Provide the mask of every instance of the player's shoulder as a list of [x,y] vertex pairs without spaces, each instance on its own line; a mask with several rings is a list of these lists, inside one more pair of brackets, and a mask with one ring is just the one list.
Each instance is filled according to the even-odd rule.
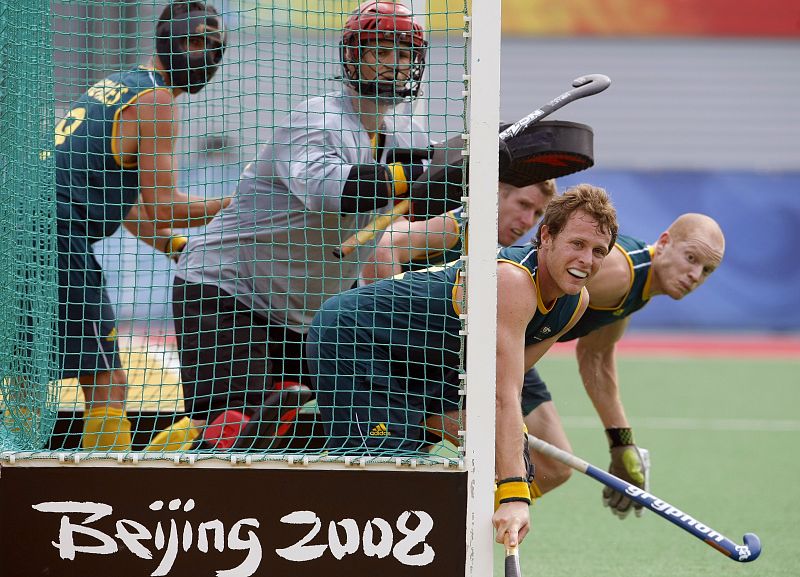
[[175,97],[170,89],[161,87],[158,87],[154,89],[142,92],[136,99],[135,104],[155,104],[159,106],[172,106],[175,101]]
[[291,107],[284,123],[276,127],[276,130],[298,130],[307,131],[315,129],[338,130],[345,129],[349,123],[358,129],[358,124],[354,113],[349,113],[347,100],[341,92],[333,92],[298,102]]
[[[513,290],[516,286],[533,284],[535,288],[535,282],[536,266],[532,266],[517,254],[510,254],[506,253],[506,258],[497,258],[498,266],[497,264],[498,283],[503,286],[503,291],[510,290],[510,294],[514,294]],[[507,251],[503,248],[501,252]]]
[[648,248],[648,243],[642,240],[632,236],[621,234],[617,236],[616,245],[620,250],[626,253],[634,253],[640,251],[646,251]]
[[290,118],[303,118],[310,115],[314,116],[319,115],[322,117],[340,118],[351,110],[347,98],[340,92],[331,92],[322,95],[302,100],[295,103],[291,108],[289,114]]
[[521,246],[499,247],[497,251],[497,261],[508,261],[523,265],[529,268],[537,266],[537,248],[531,244]]
[[140,93],[135,100],[131,101],[122,112],[122,117],[130,120],[137,119],[141,122],[171,122],[176,119],[177,109],[175,105],[175,97],[169,89],[160,89],[147,90]]
[[407,115],[401,114],[392,114],[386,116],[384,120],[384,128],[382,131],[391,137],[394,141],[390,146],[403,147],[408,146],[418,148],[428,148],[432,143],[424,126]]

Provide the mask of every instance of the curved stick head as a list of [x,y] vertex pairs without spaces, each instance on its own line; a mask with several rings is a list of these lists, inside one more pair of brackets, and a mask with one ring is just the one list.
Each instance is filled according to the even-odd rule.
[[753,533],[746,533],[743,538],[744,546],[736,546],[736,550],[738,554],[738,561],[743,562],[751,562],[757,559],[761,552],[762,546],[759,537]]
[[600,74],[592,74],[579,77],[574,80],[572,85],[575,89],[576,97],[580,98],[598,93],[604,90],[610,86],[611,80],[608,76]]

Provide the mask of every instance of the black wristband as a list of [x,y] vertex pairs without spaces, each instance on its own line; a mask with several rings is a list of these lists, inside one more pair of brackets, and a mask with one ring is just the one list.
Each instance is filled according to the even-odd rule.
[[635,444],[631,428],[607,428],[605,431],[609,444],[609,448],[613,448],[626,445],[633,445]]
[[510,477],[497,481],[496,485],[499,486],[506,483],[517,482],[522,482],[527,483],[528,481],[526,478],[522,477]]
[[527,499],[523,497],[508,497],[499,500],[499,503],[502,504],[513,502],[523,502],[529,505],[533,504],[532,503],[531,499]]

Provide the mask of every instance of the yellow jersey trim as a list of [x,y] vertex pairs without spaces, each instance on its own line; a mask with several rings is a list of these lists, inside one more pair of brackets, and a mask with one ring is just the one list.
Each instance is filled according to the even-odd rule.
[[651,259],[651,265],[649,268],[647,278],[644,285],[642,293],[642,299],[646,301],[650,300],[651,296],[651,289],[653,274],[653,267],[652,262],[654,255],[655,250],[655,246],[648,246],[649,251]]
[[113,121],[111,147],[114,159],[118,166],[125,168],[134,168],[138,166],[138,161],[127,162],[123,162],[118,140],[120,135],[119,125],[120,123],[120,116],[123,110],[131,105],[143,95],[158,90],[171,90],[168,86],[147,89],[133,96],[130,101],[120,106],[115,113]]
[[[576,315],[581,308],[583,302],[584,296],[584,292],[585,291],[581,290],[578,303],[569,320],[566,327],[570,327],[570,329],[574,327],[573,321],[577,323]],[[588,295],[588,290],[587,293]]]
[[461,309],[458,303],[457,294],[458,288],[462,286],[462,275],[460,269],[457,273],[453,288],[451,290],[451,300],[453,308],[456,314],[460,316],[461,314]]
[[[556,303],[558,299],[554,299],[553,304],[548,308],[543,302],[541,298],[541,291],[538,280],[538,274],[534,277],[534,282],[536,287],[537,297],[537,308],[541,314],[548,314],[552,310]],[[537,268],[538,271],[538,265]]]

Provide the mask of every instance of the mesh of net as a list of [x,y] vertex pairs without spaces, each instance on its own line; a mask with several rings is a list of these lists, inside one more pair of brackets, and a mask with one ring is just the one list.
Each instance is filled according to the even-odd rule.
[[54,427],[57,404],[57,392],[51,385],[55,372],[53,357],[55,342],[53,338],[57,304],[54,241],[55,206],[52,197],[53,162],[47,151],[51,148],[53,124],[53,102],[44,96],[52,91],[52,55],[48,2],[33,1],[24,3],[4,3],[0,8],[0,114],[0,189],[2,193],[0,208],[4,240],[0,258],[0,340],[0,409],[4,409],[0,430],[0,446],[23,450],[39,449],[43,446]]
[[[34,456],[87,449],[97,459],[149,448],[148,458],[171,458],[176,452],[217,459],[244,453],[254,458],[283,459],[292,453],[337,461],[346,455],[371,460],[413,459],[424,462],[459,458],[459,450],[422,430],[422,416],[441,413],[444,387],[456,391],[455,410],[444,419],[452,432],[462,427],[458,376],[464,366],[460,338],[424,340],[424,352],[409,335],[444,330],[440,312],[454,304],[442,291],[427,297],[434,303],[410,316],[405,329],[397,323],[398,299],[388,298],[371,309],[352,311],[365,318],[382,317],[381,326],[392,334],[381,350],[362,342],[359,374],[327,375],[352,379],[362,398],[325,413],[316,397],[319,369],[305,367],[302,375],[263,359],[284,356],[289,366],[298,359],[295,333],[306,334],[319,307],[338,292],[358,285],[380,233],[341,262],[331,256],[333,249],[375,215],[368,210],[342,224],[342,214],[317,198],[343,188],[346,174],[334,168],[341,150],[325,158],[321,178],[313,182],[302,167],[283,178],[289,195],[276,193],[265,174],[288,148],[299,165],[310,146],[286,141],[288,126],[294,138],[304,127],[313,134],[313,114],[340,115],[326,138],[357,142],[356,157],[377,153],[368,138],[347,136],[347,114],[322,108],[308,115],[304,102],[343,91],[340,45],[343,23],[358,4],[352,1],[262,2],[251,0],[213,2],[227,29],[227,45],[221,70],[200,93],[176,98],[177,134],[173,139],[174,179],[178,189],[205,200],[235,195],[232,204],[206,226],[172,230],[191,239],[177,263],[115,224],[113,234],[86,235],[83,244],[102,269],[102,288],[114,318],[97,318],[94,338],[115,344],[100,346],[103,367],[114,367],[114,348],[126,380],[124,412],[132,426],[129,441],[118,417],[97,400],[88,406],[74,371],[63,373],[58,350],[58,268],[72,281],[87,271],[65,270],[57,255],[57,223],[71,222],[70,234],[87,228],[73,205],[54,200],[54,157],[70,147],[73,160],[80,129],[87,90],[114,115],[127,96],[113,91],[121,76],[147,61],[154,51],[153,28],[164,4],[148,2],[46,2],[26,0],[0,6],[2,49],[0,87],[2,194],[0,208],[9,250],[2,251],[2,314],[0,322],[3,419],[0,448]],[[421,148],[465,131],[464,80],[467,56],[463,30],[465,3],[437,0],[414,13],[425,24],[428,46],[422,96],[397,105],[386,114],[387,125],[407,128],[386,130],[388,141]],[[219,291],[202,298],[236,318],[236,341],[258,345],[236,365],[224,343],[208,342],[217,330],[202,322],[189,339],[173,324],[175,275],[182,282],[210,285]],[[440,377],[393,393],[408,414],[395,424],[388,413],[363,425],[336,411],[358,406],[371,411],[385,402],[379,391],[388,385],[374,363],[389,353],[388,367],[399,370],[393,384],[430,380],[417,366],[436,366]],[[449,230],[431,227],[415,269],[459,259],[464,226],[460,215],[451,215]],[[336,434],[325,418],[346,420],[352,437],[371,437],[367,450],[354,441],[333,449],[325,443]],[[81,446],[80,424],[86,430],[88,409],[99,410],[100,444]],[[331,340],[334,371],[351,370],[341,362],[343,331]],[[206,379],[209,373],[184,371],[193,363],[211,372],[214,386],[187,385],[187,374]],[[68,308],[84,321],[92,316],[88,303],[68,299]],[[222,386],[230,372],[247,372],[246,385]],[[376,263],[395,272],[410,266],[392,261]],[[310,394],[281,382],[308,382]],[[189,313],[213,319],[206,309],[189,308]],[[274,411],[270,394],[284,386]],[[392,444],[400,436],[427,441]],[[89,148],[100,134],[83,136]],[[399,353],[393,339],[407,340]],[[166,429],[169,442],[155,443]],[[257,187],[241,185],[246,180],[261,182]],[[405,231],[395,220],[398,238]],[[259,194],[270,200],[252,203]],[[230,442],[215,445],[220,435]]]

